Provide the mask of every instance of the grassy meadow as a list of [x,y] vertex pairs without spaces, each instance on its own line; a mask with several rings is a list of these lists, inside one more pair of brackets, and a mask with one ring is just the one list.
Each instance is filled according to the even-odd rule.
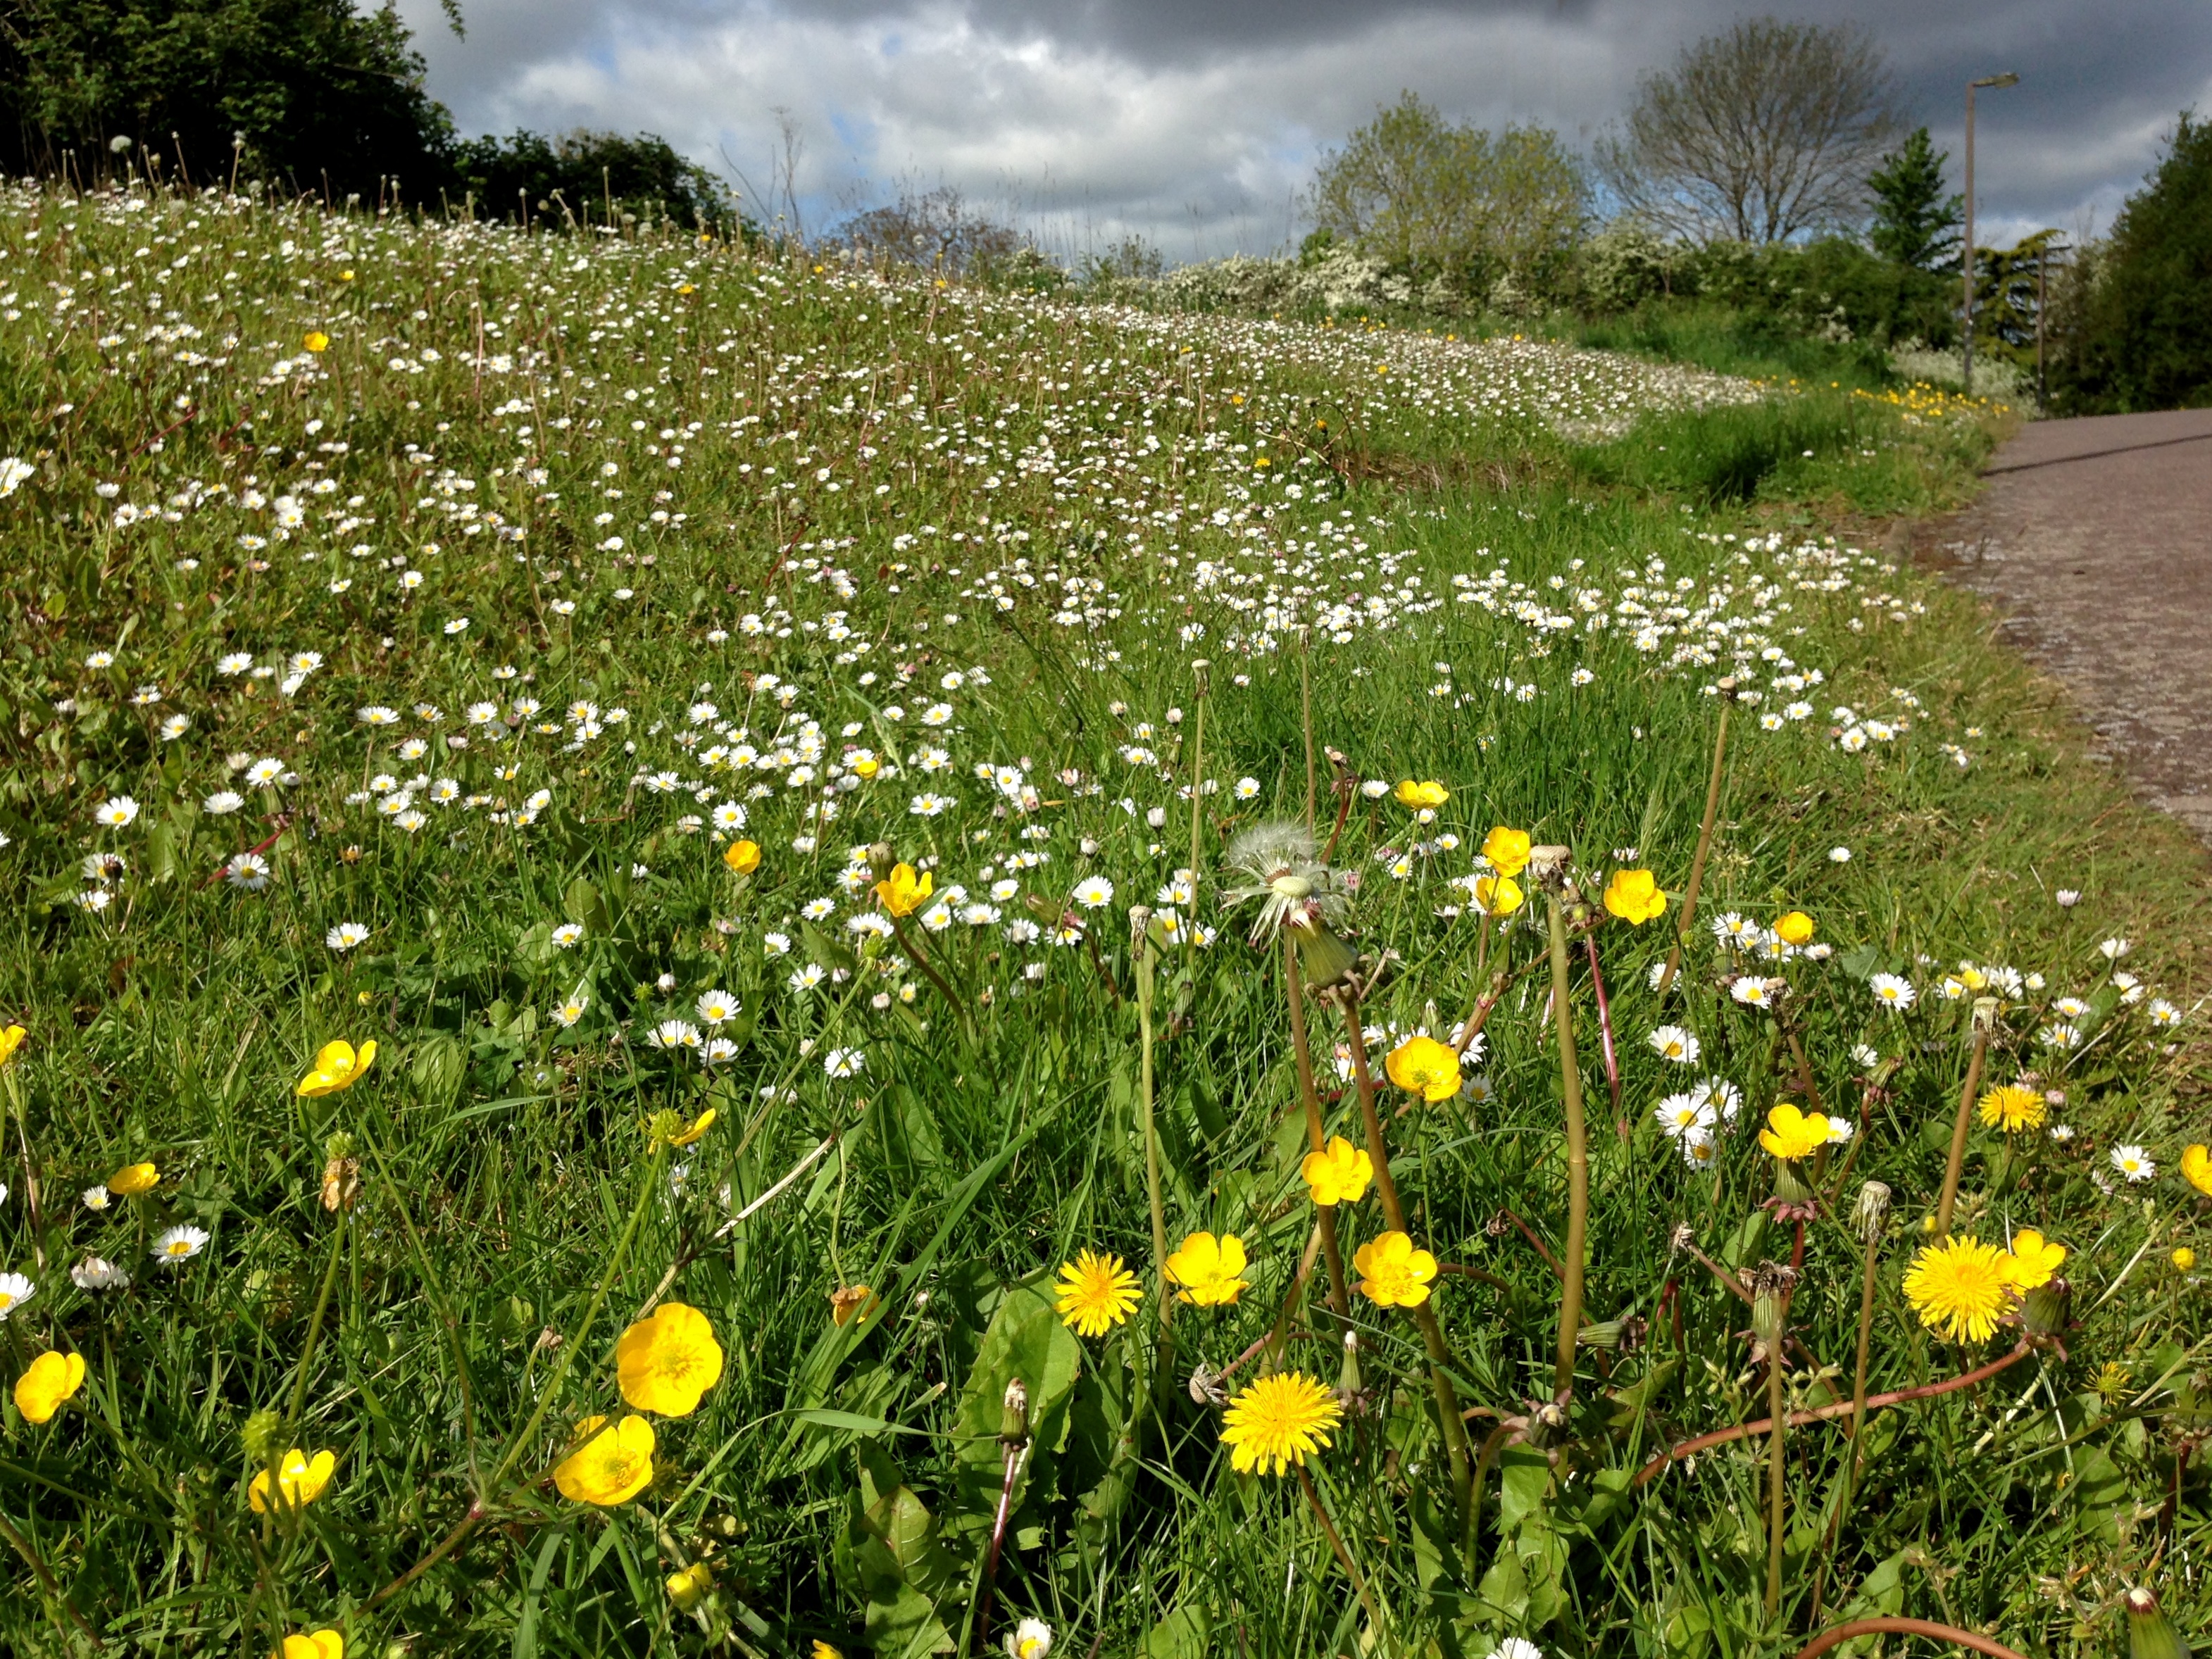
[[2207,1421],[2203,853],[2130,800],[1971,605],[1834,526],[1956,498],[1996,416],[1929,392],[1771,384],[1551,343],[1091,308],[654,231],[591,237],[136,190],[87,197],[0,190],[0,521],[10,565],[0,694],[0,1014],[21,1031],[2,1070],[0,1649],[27,1654],[560,1655],[1726,1656],[1790,1654],[1839,1620],[1922,1619],[2039,1656],[2212,1633],[2201,1442]]

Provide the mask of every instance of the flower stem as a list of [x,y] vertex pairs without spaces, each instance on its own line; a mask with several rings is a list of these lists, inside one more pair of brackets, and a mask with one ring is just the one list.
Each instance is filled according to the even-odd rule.
[[1845,1479],[1844,1504],[1849,1505],[1863,1459],[1863,1421],[1868,1405],[1867,1388],[1871,1328],[1877,1273],[1877,1230],[1869,1227],[1865,1238],[1861,1306],[1857,1334],[1850,1434],[1852,1452]]
[[[1619,1121],[1621,1104],[1621,1085],[1608,1001],[1601,969],[1595,933],[1585,933],[1583,938],[1592,981],[1599,1021],[1602,1054],[1612,1109]],[[1624,1121],[1620,1123],[1620,1133],[1626,1138],[1628,1127]]]
[[1167,1273],[1168,1249],[1162,1187],[1160,1145],[1155,1119],[1154,1037],[1152,1018],[1157,964],[1154,945],[1148,933],[1139,936],[1133,947],[1137,960],[1134,969],[1140,1036],[1140,1069],[1139,1108],[1145,1152],[1147,1196],[1154,1254],[1153,1275],[1158,1290],[1160,1352],[1155,1364],[1162,1373],[1172,1367],[1170,1328],[1172,1297]]
[[1338,1560],[1350,1579],[1378,1638],[1385,1628],[1378,1607],[1337,1530],[1322,1505],[1310,1475],[1302,1462],[1297,1466],[1299,1480],[1310,1505]]
[[1992,1639],[1957,1627],[1927,1620],[1896,1616],[1879,1616],[1846,1621],[1820,1632],[1799,1650],[1796,1659],[1813,1659],[1844,1641],[1858,1636],[1877,1634],[1915,1635],[1947,1643],[1998,1659],[2025,1659],[2025,1656]]
[[[1295,939],[1286,928],[1282,936],[1288,1009],[1302,1107],[1306,1119],[1310,1152],[1324,1151],[1327,1139],[1314,1079],[1300,968]],[[1331,1281],[1328,1304],[1340,1322],[1348,1316],[1348,1285],[1337,1237],[1334,1206],[1323,1206],[1318,1210],[1317,1224]]]
[[964,1033],[972,1043],[976,1039],[971,1012],[966,1003],[957,996],[936,967],[908,935],[901,919],[892,916],[891,922],[895,935],[902,951],[946,1000],[960,1020]]
[[1565,1123],[1569,1183],[1568,1231],[1563,1250],[1561,1299],[1554,1372],[1554,1398],[1564,1403],[1572,1395],[1576,1346],[1583,1309],[1589,1183],[1587,1140],[1581,1082],[1573,1032],[1565,914],[1559,897],[1555,894],[1548,903],[1553,1011],[1557,1032]]
[[1677,975],[1693,924],[1697,902],[1716,824],[1723,778],[1727,735],[1733,690],[1732,683],[1724,685],[1716,733],[1708,790],[1698,838],[1679,916],[1676,938],[1656,988],[1662,996],[1670,988]]
[[[1781,1346],[1778,1340],[1768,1357],[1768,1396],[1771,1426],[1769,1458],[1769,1492],[1770,1531],[1765,1614],[1771,1621],[1779,1609],[1784,1560],[1786,1485],[1785,1439],[1788,1419]],[[1786,1330],[1787,1297],[1783,1297],[1782,1326]]]
[[[1409,1310],[1422,1334],[1429,1358],[1431,1376],[1447,1450],[1466,1548],[1473,1549],[1472,1477],[1466,1431],[1455,1391],[1447,1374],[1450,1356],[1431,1302],[1425,1301]],[[1376,1100],[1376,1090],[1367,1054],[1358,994],[1347,985],[1340,993],[1354,1067],[1355,1081],[1375,1182],[1390,1230],[1407,1233],[1407,1218],[1390,1170]]]
[[526,1449],[556,1400],[566,1375],[590,1332],[626,1259],[632,1242],[658,1188],[665,1155],[665,1144],[655,1141],[634,1208],[574,1334],[562,1345],[559,1357],[542,1390],[537,1407],[496,1467],[488,1484],[488,1496],[494,1494]]
[[1957,1192],[1960,1182],[1972,1111],[1984,1065],[1990,1031],[1987,1024],[1977,1018],[1973,1036],[1973,1045],[1954,1122],[1948,1162],[1936,1216],[1934,1242],[1940,1244],[1948,1237]]

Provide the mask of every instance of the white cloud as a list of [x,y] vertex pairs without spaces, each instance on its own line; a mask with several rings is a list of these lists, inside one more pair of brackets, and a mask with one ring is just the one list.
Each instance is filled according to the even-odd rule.
[[[465,42],[446,33],[432,0],[409,0],[406,10],[432,66],[429,83],[467,131],[592,127],[653,131],[710,167],[734,163],[763,192],[775,172],[778,108],[788,111],[805,142],[798,191],[811,232],[908,183],[956,185],[980,204],[1024,222],[1063,258],[1143,233],[1176,259],[1278,246],[1303,229],[1295,205],[1318,152],[1408,87],[1452,113],[1487,125],[1538,119],[1581,147],[1626,106],[1638,73],[1735,15],[1715,0],[1601,1],[1593,5],[1315,13],[1274,29],[1260,12],[1243,38],[1210,16],[1202,36],[1173,9],[1085,7],[1061,19],[1047,3],[994,19],[955,0],[927,0],[917,9],[835,15],[758,3],[703,10],[663,0],[618,7],[597,0],[472,0]],[[1994,235],[2074,221],[2092,207],[2102,224],[2154,156],[2159,137],[2191,95],[2212,102],[2212,83],[2095,58],[2133,27],[2110,18],[2088,64],[2064,35],[2087,22],[2083,0],[2042,0],[2019,31],[2025,85],[1984,105],[1979,160],[1982,224]],[[1980,64],[1978,30],[1887,0],[1850,6],[1880,29],[1942,144],[1959,150],[1951,63]],[[2121,10],[2183,16],[2187,0],[2118,0]]]

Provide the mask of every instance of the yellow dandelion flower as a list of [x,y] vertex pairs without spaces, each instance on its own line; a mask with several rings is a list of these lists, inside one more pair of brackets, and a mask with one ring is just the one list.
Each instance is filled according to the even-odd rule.
[[1084,1337],[1098,1337],[1125,1321],[1139,1301],[1138,1281],[1117,1255],[1102,1255],[1087,1249],[1080,1251],[1075,1262],[1063,1264],[1056,1292],[1056,1309],[1066,1323]]
[[1602,896],[1605,908],[1611,914],[1636,926],[1664,915],[1667,901],[1652,872],[1647,870],[1615,870]]
[[1430,1287],[1438,1271],[1434,1255],[1414,1246],[1407,1233],[1395,1231],[1383,1232],[1363,1245],[1354,1255],[1354,1267],[1364,1277],[1356,1288],[1380,1307],[1417,1307],[1428,1301]]
[[2045,1119],[2048,1106],[2042,1092],[2015,1085],[2001,1085],[1986,1092],[1978,1103],[1981,1123],[2012,1133],[2041,1126]]
[[2068,1257],[2067,1246],[2046,1240],[2037,1230],[2023,1230],[2015,1235],[2006,1266],[2012,1287],[2023,1294],[2048,1284]]
[[1386,1057],[1385,1072],[1391,1083],[1432,1103],[1451,1097],[1461,1087],[1461,1070],[1457,1055],[1449,1046],[1423,1035],[1414,1036],[1398,1046]]
[[705,1315],[685,1304],[664,1302],[647,1318],[631,1324],[617,1341],[618,1382],[624,1400],[633,1407],[669,1417],[684,1417],[696,1408],[703,1394],[719,1381],[724,1367],[724,1353]]
[[2014,1299],[2007,1253],[1971,1238],[1955,1237],[1920,1251],[1905,1275],[1904,1290],[1908,1301],[1923,1324],[1955,1341],[1983,1343],[1991,1336]]
[[1273,1475],[1304,1464],[1309,1456],[1332,1443],[1330,1432],[1341,1419],[1341,1407],[1334,1395],[1319,1382],[1298,1372],[1284,1372],[1259,1379],[1240,1392],[1228,1406],[1220,1440],[1231,1449],[1232,1467],[1239,1474],[1257,1471]]
[[1176,1300],[1202,1307],[1235,1304],[1246,1284],[1242,1277],[1249,1262],[1243,1242],[1233,1235],[1215,1236],[1200,1231],[1188,1235],[1164,1264],[1169,1280],[1180,1287]]
[[1331,1139],[1323,1151],[1309,1152],[1302,1161],[1301,1171],[1314,1204],[1325,1207],[1345,1202],[1358,1202],[1363,1196],[1372,1177],[1372,1164],[1368,1154],[1340,1136]]

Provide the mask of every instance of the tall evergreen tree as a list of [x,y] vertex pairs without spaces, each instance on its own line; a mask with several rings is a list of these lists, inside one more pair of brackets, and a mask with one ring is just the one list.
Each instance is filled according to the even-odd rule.
[[1961,195],[1944,196],[1944,171],[1948,152],[1935,152],[1926,126],[1917,129],[1899,149],[1882,157],[1882,165],[1869,176],[1868,187],[1875,204],[1869,241],[1875,252],[1900,264],[1928,270],[1955,269],[1964,207]]

